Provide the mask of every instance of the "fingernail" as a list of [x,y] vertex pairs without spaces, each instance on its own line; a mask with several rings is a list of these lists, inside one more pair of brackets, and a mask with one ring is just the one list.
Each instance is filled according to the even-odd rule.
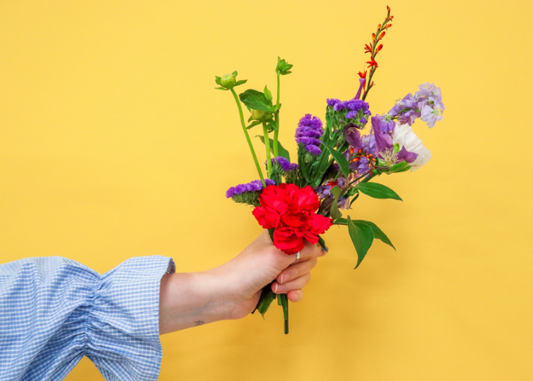
[[275,284],[274,287],[274,292],[276,293],[277,292],[279,287],[278,284]]
[[280,278],[279,283],[282,284],[285,278],[285,275],[282,275]]

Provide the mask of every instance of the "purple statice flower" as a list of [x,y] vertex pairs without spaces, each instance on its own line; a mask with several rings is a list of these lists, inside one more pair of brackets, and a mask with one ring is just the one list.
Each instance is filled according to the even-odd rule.
[[298,128],[296,130],[296,142],[303,145],[306,151],[312,155],[317,156],[321,154],[321,148],[320,150],[321,141],[318,139],[323,135],[322,122],[318,117],[314,117],[310,114],[306,114],[305,116],[301,118],[298,124]]
[[[226,198],[232,198],[233,196],[241,194],[247,192],[260,192],[263,188],[263,183],[259,180],[255,180],[245,184],[240,184],[234,187],[229,188],[226,193]],[[268,187],[268,185],[275,185],[274,181],[270,179],[265,179],[265,183]]]
[[288,172],[293,171],[299,169],[299,168],[298,164],[292,163],[289,162],[286,158],[279,156],[271,160],[273,166],[276,162],[281,166],[281,167],[284,172]]
[[321,150],[318,146],[314,145],[310,145],[312,144],[305,146],[305,148],[310,154],[314,156],[319,156],[322,152]]
[[355,119],[357,117],[358,113],[359,112],[353,111],[349,111],[346,115],[346,119]]
[[360,99],[355,98],[347,101],[343,101],[335,100],[337,102],[331,102],[331,100],[328,100],[328,105],[332,105],[334,111],[341,113],[341,117],[344,116],[348,123],[357,124],[361,128],[366,124],[371,113],[369,109],[369,104]]
[[342,102],[338,99],[337,99],[329,98],[331,99],[327,99],[327,103],[329,107],[334,107],[337,103],[341,103]]

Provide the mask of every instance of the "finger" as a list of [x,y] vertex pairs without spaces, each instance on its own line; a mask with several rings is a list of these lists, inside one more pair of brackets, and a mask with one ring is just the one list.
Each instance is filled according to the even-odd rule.
[[306,241],[305,240],[304,248],[300,251],[300,255],[299,259],[296,259],[296,255],[294,255],[295,260],[294,260],[293,264],[299,263],[307,260],[314,257],[315,258],[321,255],[321,248],[319,244],[311,244],[310,242]]
[[317,258],[315,257],[307,260],[303,262],[290,266],[279,274],[279,275],[276,279],[278,283],[283,284],[302,276],[310,271],[316,266],[317,262]]
[[272,291],[277,294],[286,294],[291,291],[301,289],[305,287],[309,282],[311,277],[311,273],[307,273],[302,276],[291,281],[287,282],[283,284],[279,284],[277,281],[272,284]]
[[301,301],[303,297],[303,291],[301,290],[293,290],[288,293],[287,296],[290,301],[295,303]]

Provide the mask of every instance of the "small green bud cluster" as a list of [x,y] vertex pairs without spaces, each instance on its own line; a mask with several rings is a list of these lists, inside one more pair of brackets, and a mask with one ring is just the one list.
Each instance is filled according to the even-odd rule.
[[245,83],[247,82],[247,80],[243,80],[237,81],[236,77],[237,77],[238,73],[239,72],[235,71],[232,73],[226,74],[221,77],[215,75],[215,79],[216,83],[221,87],[217,87],[216,89],[223,90],[225,91],[230,90],[235,87]]
[[281,75],[287,75],[291,73],[291,71],[289,71],[293,66],[294,65],[290,64],[285,60],[278,57],[278,62],[276,68],[276,72],[280,74]]

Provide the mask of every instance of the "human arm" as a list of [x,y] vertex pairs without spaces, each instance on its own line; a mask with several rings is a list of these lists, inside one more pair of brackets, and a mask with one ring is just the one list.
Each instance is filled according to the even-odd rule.
[[297,262],[295,255],[287,255],[274,247],[267,231],[265,231],[237,256],[228,262],[216,268],[204,272],[167,274],[161,279],[160,298],[159,333],[163,334],[221,320],[238,319],[246,316],[253,311],[258,301],[263,287],[276,280],[272,285],[272,290],[277,294],[286,293],[292,302],[299,302],[303,296],[302,288],[310,281],[310,270],[316,265],[318,257],[325,254],[318,245],[313,245],[307,242]]

